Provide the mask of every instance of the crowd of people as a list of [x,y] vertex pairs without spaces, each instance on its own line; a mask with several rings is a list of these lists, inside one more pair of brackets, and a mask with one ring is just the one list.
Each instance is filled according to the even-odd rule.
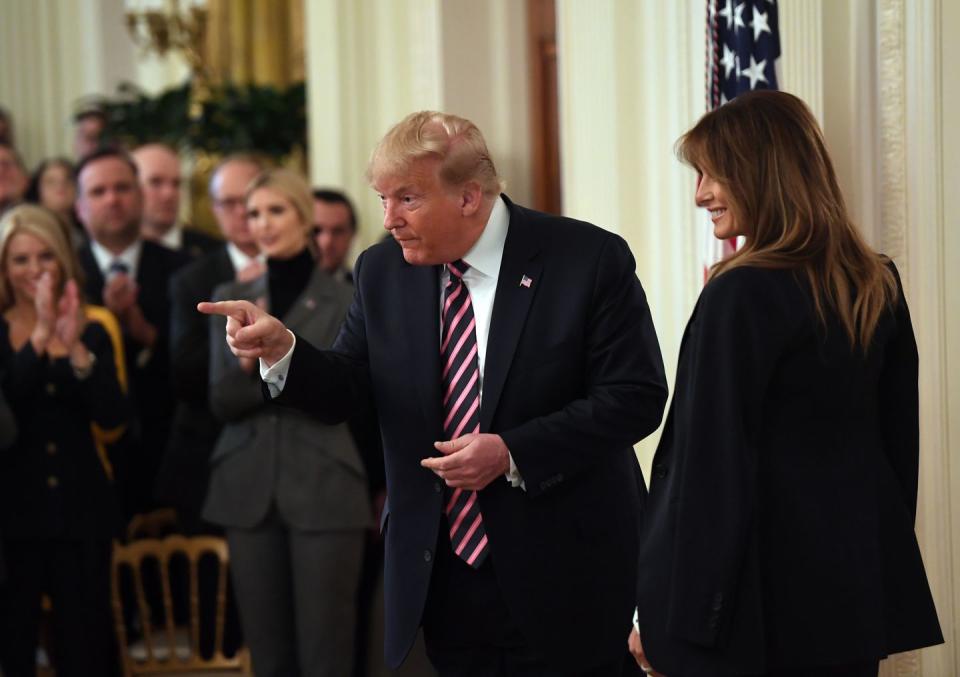
[[[230,546],[233,583],[245,641],[259,677],[348,675],[362,664],[370,573],[381,565],[370,531],[378,523],[385,542],[385,659],[391,669],[402,665],[421,630],[430,662],[442,677],[671,675],[874,676],[884,655],[943,642],[914,531],[919,455],[916,343],[897,268],[866,245],[847,213],[819,127],[804,102],[786,93],[756,90],[706,114],[677,144],[678,157],[697,172],[696,204],[709,212],[716,238],[744,237],[744,247],[713,268],[684,334],[672,400],[647,486],[632,446],[659,427],[669,398],[660,347],[631,251],[622,238],[594,225],[524,208],[508,198],[480,130],[465,118],[429,111],[415,112],[393,126],[373,150],[366,177],[381,199],[388,238],[364,251],[351,272],[342,262],[357,220],[343,194],[313,190],[296,172],[265,168],[252,156],[228,156],[213,173],[210,192],[223,240],[203,237],[178,223],[179,158],[163,145],[89,150],[70,173],[60,161],[43,163],[31,183],[12,145],[0,143],[0,274],[0,370],[6,402],[0,524],[8,582],[0,590],[0,660],[8,675],[28,675],[36,642],[39,594],[50,594],[57,619],[52,643],[58,674],[110,674],[105,583],[111,543],[125,517],[172,505],[186,534],[221,529]],[[30,184],[40,205],[17,204]]]
[[328,188],[314,190],[294,171],[270,169],[256,153],[225,156],[210,176],[209,191],[219,237],[182,223],[182,159],[176,149],[155,142],[129,149],[105,141],[104,116],[87,110],[76,119],[75,160],[47,157],[29,174],[14,144],[9,116],[0,132],[0,374],[2,581],[0,585],[0,668],[7,677],[35,674],[43,595],[51,601],[48,657],[59,675],[111,675],[118,669],[109,599],[111,547],[135,522],[186,535],[223,533],[230,543],[232,587],[243,636],[263,674],[366,675],[369,624],[382,549],[374,528],[385,482],[378,436],[363,433],[361,425],[324,426],[298,414],[273,411],[265,405],[253,362],[225,353],[223,339],[211,341],[211,321],[196,311],[197,303],[222,294],[244,296],[283,316],[318,345],[331,345],[353,294],[347,257],[358,225],[352,203],[344,193]]

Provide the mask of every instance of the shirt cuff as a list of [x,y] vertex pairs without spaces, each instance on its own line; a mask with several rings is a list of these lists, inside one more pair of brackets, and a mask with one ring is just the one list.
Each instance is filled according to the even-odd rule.
[[267,384],[268,390],[272,398],[278,397],[282,391],[286,381],[292,356],[296,345],[296,338],[292,331],[288,330],[293,340],[290,350],[283,357],[271,366],[268,367],[261,357],[259,361],[260,378]]
[[513,488],[519,487],[525,491],[526,490],[525,483],[520,474],[517,466],[511,453],[508,450],[508,456],[510,464],[510,470],[504,475]]

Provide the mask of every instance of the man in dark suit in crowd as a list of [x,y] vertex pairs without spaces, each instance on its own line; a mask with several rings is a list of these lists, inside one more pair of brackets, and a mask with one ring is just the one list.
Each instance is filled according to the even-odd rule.
[[480,132],[469,120],[427,111],[411,115],[388,132],[375,151],[367,173],[384,206],[384,224],[395,240],[370,247],[355,264],[355,299],[332,351],[318,351],[250,302],[201,304],[201,311],[226,314],[228,342],[238,355],[259,358],[268,394],[330,422],[342,420],[368,397],[376,401],[387,471],[388,503],[382,520],[386,541],[386,660],[392,668],[402,663],[422,622],[428,655],[442,675],[620,675],[625,651],[622,640],[630,628],[636,569],[638,517],[645,489],[631,445],[658,427],[667,395],[659,346],[631,253],[622,238],[591,225],[524,209],[506,198]]
[[313,234],[318,253],[320,267],[335,279],[352,284],[353,280],[352,272],[347,265],[347,257],[357,231],[357,220],[353,204],[343,192],[331,189],[314,189],[313,194],[314,201],[313,222]]
[[151,143],[139,147],[131,154],[137,166],[143,201],[143,211],[141,225],[141,234],[143,238],[187,254],[192,260],[222,245],[219,240],[197,230],[185,226],[179,219],[182,177],[179,157],[175,150],[163,144]]
[[208,188],[215,217],[225,240],[216,248],[183,268],[171,280],[170,358],[172,379],[177,401],[170,438],[158,478],[158,495],[176,508],[182,528],[188,533],[207,532],[214,528],[201,520],[200,514],[209,481],[208,457],[220,433],[221,423],[211,414],[208,397],[210,353],[209,320],[196,311],[196,303],[211,297],[216,286],[231,280],[248,281],[260,276],[266,269],[246,223],[245,188],[261,170],[260,162],[250,155],[234,155],[224,159],[213,172]]
[[[85,295],[90,302],[104,305],[116,315],[123,332],[125,355],[132,395],[139,422],[139,431],[130,431],[124,443],[121,462],[126,467],[123,494],[127,510],[136,513],[157,507],[153,494],[154,481],[161,456],[167,440],[173,406],[173,396],[168,377],[169,366],[168,353],[169,303],[167,291],[170,276],[187,261],[184,254],[140,238],[140,227],[142,198],[137,180],[137,169],[130,157],[121,150],[105,148],[86,156],[77,167],[78,196],[76,203],[77,212],[91,239],[78,251],[86,279]],[[133,448],[135,432],[139,432],[139,447]]]

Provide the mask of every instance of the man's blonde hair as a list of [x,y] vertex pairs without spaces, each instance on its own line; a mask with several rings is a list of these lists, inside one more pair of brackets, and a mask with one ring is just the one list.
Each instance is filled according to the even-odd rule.
[[413,163],[426,158],[437,158],[440,162],[439,177],[447,186],[459,186],[470,181],[477,181],[485,195],[496,196],[503,190],[503,183],[497,172],[482,134],[475,124],[468,120],[454,115],[433,111],[421,111],[409,115],[390,129],[373,151],[366,173],[367,181],[372,184],[380,177],[406,175]]

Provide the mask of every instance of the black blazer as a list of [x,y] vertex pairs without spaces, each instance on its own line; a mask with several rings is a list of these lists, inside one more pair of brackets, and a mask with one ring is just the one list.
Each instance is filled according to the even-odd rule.
[[208,394],[210,364],[209,319],[196,310],[197,302],[211,299],[216,286],[234,279],[235,271],[225,245],[218,247],[177,271],[170,283],[171,312],[170,321],[170,372],[176,404],[168,442],[157,478],[157,494],[160,499],[175,506],[189,530],[200,529],[198,521],[209,480],[209,457],[222,426],[209,409]]
[[[496,575],[508,607],[525,636],[558,670],[577,672],[622,657],[631,617],[636,561],[637,517],[645,490],[632,445],[659,426],[667,394],[659,346],[632,255],[623,239],[592,225],[523,209],[506,199],[510,219],[493,310],[485,364],[480,428],[503,436],[526,483],[526,491],[510,487],[505,479],[495,480],[479,494]],[[414,640],[425,603],[442,512],[443,488],[436,475],[419,464],[442,434],[439,328],[439,266],[417,267],[407,264],[398,245],[392,241],[376,244],[361,256],[355,268],[355,297],[332,352],[321,352],[299,339],[280,400],[309,410],[328,422],[343,420],[365,397],[374,397],[384,446],[389,504],[385,511],[386,662],[393,668],[401,663]],[[519,284],[524,275],[533,280],[529,287]]]
[[180,251],[188,256],[192,261],[214,252],[225,245],[222,240],[190,227],[186,225],[182,232],[182,247]]
[[901,293],[895,308],[883,314],[866,357],[852,351],[836,317],[823,326],[817,321],[808,284],[791,271],[741,267],[723,274],[705,286],[684,334],[670,414],[653,463],[652,480],[641,540],[638,596],[640,636],[653,667],[669,675],[759,674],[769,670],[855,663],[943,641],[913,530],[917,496],[918,434],[917,350],[906,305]]
[[12,447],[0,454],[0,522],[4,539],[16,540],[50,540],[109,539],[117,535],[120,515],[118,501],[104,460],[99,456],[92,436],[91,423],[95,422],[106,430],[127,423],[130,409],[118,383],[110,339],[102,326],[92,322],[85,329],[82,341],[96,357],[92,373],[84,380],[77,379],[66,358],[54,360],[36,354],[29,342],[16,352],[10,345],[8,324],[0,317],[0,370],[3,374],[2,390],[16,418],[19,435]]
[[[124,334],[124,345],[131,395],[139,422],[139,436],[133,430],[122,442],[128,450],[122,453],[130,457],[127,502],[127,510],[138,511],[154,507],[154,484],[160,460],[167,443],[174,405],[169,373],[169,333],[170,311],[169,286],[171,276],[190,260],[185,254],[148,241],[143,241],[136,281],[139,287],[138,302],[145,317],[157,330],[157,340],[152,350],[146,353],[142,346]],[[102,304],[104,280],[88,243],[79,250],[80,261],[86,277],[85,297],[92,303]]]

